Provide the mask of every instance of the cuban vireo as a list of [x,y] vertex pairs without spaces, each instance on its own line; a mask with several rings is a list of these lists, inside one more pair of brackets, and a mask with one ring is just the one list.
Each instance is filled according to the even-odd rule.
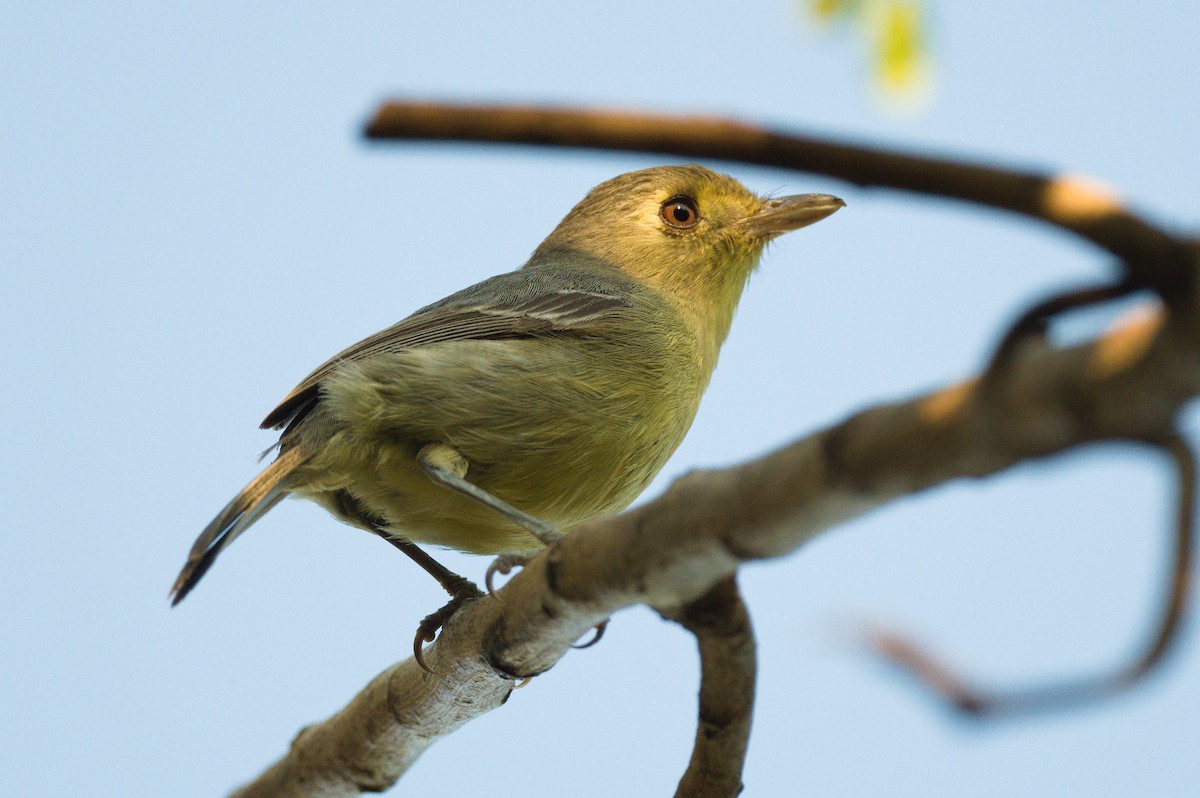
[[427,543],[482,554],[525,552],[593,517],[622,510],[642,492],[684,438],[712,373],[744,286],[768,240],[826,217],[845,204],[834,196],[814,194],[767,199],[756,196],[731,177],[694,165],[651,168],[618,176],[596,187],[574,207],[521,268],[461,290],[339,353],[303,380],[261,424],[282,431],[278,457],[222,510],[198,538],[171,592],[174,604],[183,599],[225,547],[288,494],[315,500],[341,521],[386,536],[454,591],[453,576],[412,544]]

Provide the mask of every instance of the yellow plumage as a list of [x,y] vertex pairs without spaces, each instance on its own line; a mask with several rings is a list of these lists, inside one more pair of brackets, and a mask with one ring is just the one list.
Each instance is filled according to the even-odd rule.
[[352,346],[312,372],[263,423],[282,429],[280,459],[225,508],[200,536],[173,590],[176,602],[187,593],[223,548],[286,493],[312,499],[348,523],[402,539],[488,554],[534,550],[541,543],[511,519],[432,480],[418,464],[418,452],[431,443],[446,446],[474,487],[565,532],[596,515],[618,511],[631,503],[660,470],[690,428],[747,279],[769,238],[823,218],[842,204],[836,198],[814,194],[766,201],[731,178],[697,166],[653,168],[623,175],[598,186],[574,208],[521,268],[459,292]]

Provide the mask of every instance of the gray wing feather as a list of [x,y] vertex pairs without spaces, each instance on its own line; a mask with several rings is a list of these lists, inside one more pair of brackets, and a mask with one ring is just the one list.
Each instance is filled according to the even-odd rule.
[[[623,277],[605,275],[603,279],[591,273],[566,281],[565,287],[550,287],[538,272],[522,270],[492,278],[418,311],[411,316],[349,347],[317,368],[297,386],[262,422],[261,428],[278,428],[287,424],[316,399],[319,385],[343,364],[398,351],[445,341],[529,337],[567,331],[580,331],[603,326],[604,320],[634,305],[632,287]],[[554,282],[564,284],[561,275]]]

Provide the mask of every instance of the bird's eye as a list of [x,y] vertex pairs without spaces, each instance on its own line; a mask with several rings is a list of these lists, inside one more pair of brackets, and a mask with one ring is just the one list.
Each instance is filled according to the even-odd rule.
[[693,200],[686,197],[675,197],[664,203],[661,208],[660,213],[661,218],[670,226],[681,229],[693,227],[699,220],[699,215]]

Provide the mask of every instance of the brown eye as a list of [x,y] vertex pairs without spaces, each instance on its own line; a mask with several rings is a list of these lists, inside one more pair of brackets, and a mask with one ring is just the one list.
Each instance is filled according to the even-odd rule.
[[694,201],[686,197],[676,197],[665,202],[661,207],[660,215],[665,222],[673,227],[683,229],[692,227],[700,220]]

